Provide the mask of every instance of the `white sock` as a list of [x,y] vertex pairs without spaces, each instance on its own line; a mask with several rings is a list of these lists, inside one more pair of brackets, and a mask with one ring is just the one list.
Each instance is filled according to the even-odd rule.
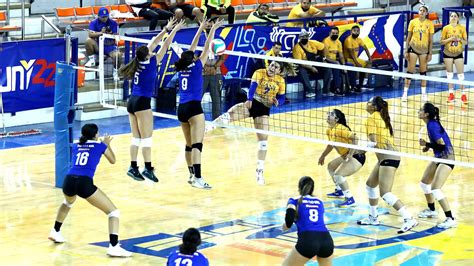
[[[453,88],[450,88],[449,90],[449,94],[453,94],[454,92]],[[464,92],[463,93],[464,95]]]
[[347,198],[351,198],[352,196],[351,192],[349,191],[351,190],[347,190],[343,191],[343,193],[346,199]]
[[411,219],[412,217],[410,213],[408,211],[404,205],[403,207],[401,207],[398,211],[399,214],[405,219]]
[[404,96],[407,96],[409,88],[408,87],[404,87],[404,94],[403,92]]
[[264,162],[266,161],[262,160],[257,160],[257,169],[265,170],[264,169]]
[[425,95],[426,93],[426,87],[423,87],[422,85],[421,89],[422,95]]
[[339,190],[337,191],[342,190],[340,186],[336,184],[336,190]]
[[369,214],[374,217],[377,217],[378,215],[377,206],[374,206],[370,205],[369,208]]

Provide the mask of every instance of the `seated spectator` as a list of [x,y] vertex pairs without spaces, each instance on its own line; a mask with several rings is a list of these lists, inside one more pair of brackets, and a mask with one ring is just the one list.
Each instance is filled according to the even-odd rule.
[[[308,99],[316,96],[316,89],[318,86],[318,82],[315,83],[315,87],[313,89],[311,86],[310,78],[314,77],[316,80],[323,78],[323,94],[327,94],[329,91],[330,75],[326,68],[312,66],[310,65],[298,65],[299,75],[303,84],[305,95]],[[309,33],[303,29],[299,37],[299,41],[293,48],[293,57],[296,59],[311,61],[321,62],[325,59],[317,53],[323,52],[325,48],[324,44],[315,40],[309,40]]]
[[[322,11],[312,6],[311,5],[311,0],[300,0],[299,4],[293,7],[288,16],[288,20],[295,19],[311,18],[320,17],[324,17],[325,13]],[[289,27],[301,27],[305,26],[303,22],[288,22],[286,26]]]
[[137,16],[142,17],[150,21],[149,29],[150,31],[155,30],[159,20],[168,20],[174,16],[172,12],[156,8],[151,7],[152,3],[146,0],[125,0],[126,4],[130,5]]
[[[282,45],[279,41],[275,41],[273,44],[272,48],[265,54],[268,56],[283,57],[283,55],[281,52]],[[265,59],[265,68],[267,68],[271,62],[272,61],[268,61],[270,60]]]
[[168,257],[166,266],[185,265],[190,265],[209,266],[209,262],[207,258],[201,253],[196,250],[201,243],[201,238],[200,234],[198,230],[194,228],[188,228],[184,233],[182,239],[183,243],[179,246],[179,250],[172,252]]
[[174,14],[176,19],[179,20],[183,19],[183,17],[187,17],[188,19],[193,20],[197,19],[198,22],[201,22],[203,17],[203,13],[200,9],[200,8],[194,6],[188,3],[186,3],[186,0],[158,0],[157,2],[163,5],[165,9],[173,13]]
[[[99,9],[98,17],[89,23],[89,38],[85,41],[86,55],[88,58],[87,66],[91,66],[95,64],[95,57],[99,52],[98,39],[103,33],[110,34],[118,34],[118,24],[113,20],[109,17],[109,12],[107,8],[103,7]],[[121,55],[117,47],[115,40],[109,38],[104,40],[104,54],[112,59],[115,67],[114,72],[114,79],[118,79],[117,70],[121,64]]]
[[[344,42],[344,48],[343,52],[346,63],[348,65],[360,67],[370,67],[372,61],[370,55],[370,53],[367,47],[359,36],[360,32],[360,27],[356,25],[351,28],[351,35],[346,38]],[[360,93],[362,88],[365,77],[365,73],[359,72],[359,82],[360,83],[356,84],[356,72],[352,71],[348,72],[351,89],[355,92]],[[366,61],[358,57],[360,48],[363,48],[369,60]]]
[[[333,27],[330,32],[329,37],[325,38],[323,42],[326,47],[325,52],[326,62],[333,64],[340,64],[344,65],[345,64],[342,47],[342,43],[338,40],[339,36],[339,30],[337,27]],[[331,75],[332,72],[332,76],[334,84],[334,90],[333,90],[336,95],[342,96],[344,95],[343,86],[342,88],[341,70],[332,68],[327,69]]]
[[254,12],[250,13],[248,19],[247,17],[246,23],[269,22],[272,23],[278,23],[279,21],[279,17],[270,13],[269,12],[270,8],[268,4],[260,4]]
[[204,13],[204,16],[208,19],[210,19],[212,14],[220,15],[224,15],[227,14],[228,18],[228,24],[233,24],[235,20],[235,11],[234,7],[231,6],[231,0],[203,0],[201,4],[201,9]]

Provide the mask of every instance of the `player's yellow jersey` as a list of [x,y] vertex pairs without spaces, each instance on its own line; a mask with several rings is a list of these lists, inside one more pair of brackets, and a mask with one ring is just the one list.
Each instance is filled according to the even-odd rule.
[[357,58],[359,53],[359,49],[365,45],[363,41],[360,37],[357,37],[355,40],[352,36],[348,36],[344,41],[344,51],[343,53],[346,60],[352,59],[351,54],[352,54]]
[[[442,31],[441,38],[442,40],[452,38],[450,37],[455,37],[459,39],[462,39],[467,40],[467,33],[465,27],[459,24],[453,27],[451,24],[444,26]],[[460,41],[451,41],[447,43],[446,43],[444,47],[444,53],[449,56],[456,56],[462,53],[464,49],[464,43]]]
[[377,142],[376,148],[394,150],[394,143],[393,136],[391,136],[390,131],[388,127],[386,127],[385,123],[381,116],[380,112],[376,111],[370,115],[367,119],[365,124],[367,136],[374,134],[376,138],[376,144]]
[[259,69],[254,72],[252,78],[252,82],[257,82],[258,85],[254,97],[254,99],[264,104],[265,106],[270,107],[273,105],[273,100],[277,94],[285,94],[285,81],[283,77],[279,75],[275,75],[272,77],[268,76],[266,69]]
[[328,53],[327,57],[332,60],[337,60],[337,57],[338,53],[342,53],[342,44],[340,41],[340,40],[333,41],[330,37],[328,37],[324,39],[323,42],[325,46],[328,51]]
[[319,50],[320,51],[324,50],[325,46],[324,44],[318,41],[314,40],[309,40],[307,44],[305,45],[304,50],[301,46],[300,43],[296,43],[293,48],[292,50],[294,59],[307,60],[307,58],[305,50],[311,53],[317,54]]
[[413,33],[409,44],[412,49],[417,53],[421,54],[425,54],[429,52],[429,44],[430,38],[434,33],[434,26],[433,22],[427,19],[425,19],[422,23],[419,18],[415,18],[410,21],[408,31]]
[[[336,124],[336,126],[332,128],[328,128],[326,131],[326,135],[327,135],[329,140],[331,141],[343,143],[352,144],[352,138],[354,133],[351,131],[345,126],[341,124]],[[333,146],[340,155],[345,155],[350,150],[347,148],[343,147]]]

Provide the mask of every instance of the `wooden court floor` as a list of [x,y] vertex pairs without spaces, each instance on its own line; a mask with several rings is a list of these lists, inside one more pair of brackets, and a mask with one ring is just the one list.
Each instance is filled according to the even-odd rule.
[[[179,128],[171,128],[154,131],[153,159],[160,182],[156,184],[134,181],[125,175],[129,162],[128,150],[129,134],[114,136],[113,146],[117,156],[117,163],[111,166],[104,159],[97,169],[95,182],[112,200],[121,211],[120,238],[123,246],[134,252],[132,259],[111,259],[105,255],[108,238],[106,215],[79,199],[73,207],[62,228],[67,243],[55,245],[46,238],[53,224],[57,208],[63,200],[61,189],[54,188],[54,145],[44,145],[0,151],[1,178],[0,191],[0,260],[2,265],[165,265],[166,256],[180,244],[180,233],[190,227],[200,228],[203,240],[201,250],[209,259],[212,265],[279,265],[296,242],[296,232],[282,233],[280,227],[284,220],[284,209],[288,198],[297,195],[297,180],[304,175],[311,175],[316,181],[315,195],[325,200],[327,223],[335,242],[334,265],[472,265],[474,261],[474,215],[471,203],[474,199],[474,169],[457,166],[442,189],[450,201],[453,213],[459,222],[458,228],[442,231],[435,228],[436,223],[445,218],[438,204],[439,220],[419,219],[420,223],[414,230],[402,235],[395,234],[402,219],[381,200],[379,204],[383,225],[364,227],[357,226],[356,220],[367,213],[368,204],[365,189],[365,180],[376,161],[373,154],[369,154],[366,165],[348,180],[358,203],[356,208],[340,209],[335,206],[335,201],[324,196],[334,188],[325,168],[316,164],[324,145],[279,137],[270,137],[265,173],[267,184],[263,186],[256,185],[255,174],[257,142],[254,134],[238,132],[227,129],[219,129],[206,136],[203,153],[203,175],[214,188],[209,191],[195,189],[187,184],[187,170],[184,159],[184,141]],[[426,161],[403,158],[395,180],[394,192],[408,207],[410,212],[415,215],[426,207],[419,183]],[[465,119],[462,131],[468,133],[460,139],[471,141],[473,127],[467,118],[458,118]],[[362,104],[352,106],[357,115],[348,122],[356,124],[357,119],[366,115]],[[457,117],[461,112],[460,106],[454,106],[451,114]],[[418,130],[409,131],[407,139],[417,136]],[[395,121],[410,120],[409,116],[400,115]],[[472,151],[469,145],[463,153],[468,157]],[[326,113],[330,108],[308,111]],[[326,158],[326,163],[336,156],[334,152]],[[325,128],[323,120],[314,125]],[[468,108],[462,112],[470,114],[473,110]],[[414,129],[421,123],[413,120]]]

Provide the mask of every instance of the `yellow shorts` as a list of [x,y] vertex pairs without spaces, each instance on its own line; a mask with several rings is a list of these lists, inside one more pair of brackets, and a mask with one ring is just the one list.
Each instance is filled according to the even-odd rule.
[[[368,62],[360,58],[357,58],[358,63],[363,67],[366,67],[367,63]],[[355,66],[355,64],[353,60],[351,59],[347,59],[347,63],[349,63]]]

